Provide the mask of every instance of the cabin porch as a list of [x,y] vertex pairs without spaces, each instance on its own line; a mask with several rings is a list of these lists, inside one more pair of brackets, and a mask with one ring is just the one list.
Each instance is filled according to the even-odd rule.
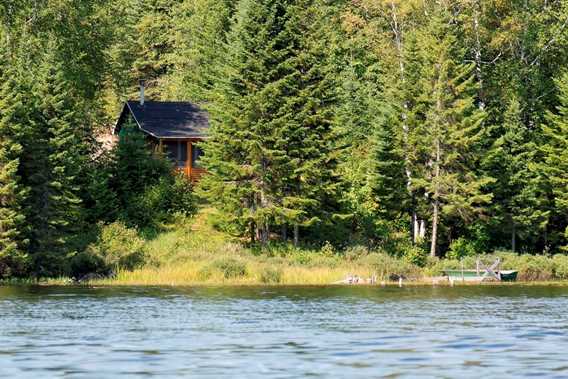
[[206,171],[200,164],[199,160],[203,153],[202,149],[197,144],[203,140],[196,138],[185,138],[183,139],[159,139],[157,144],[160,151],[164,152],[169,159],[173,162],[177,171],[182,172],[193,182],[196,182]]

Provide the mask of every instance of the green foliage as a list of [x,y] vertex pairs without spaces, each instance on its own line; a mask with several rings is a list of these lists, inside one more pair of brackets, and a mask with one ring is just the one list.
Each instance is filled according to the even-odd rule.
[[465,257],[471,257],[475,256],[480,252],[476,251],[474,243],[464,238],[461,237],[451,242],[448,253],[447,254],[447,258],[452,259],[459,260]]
[[187,217],[195,214],[197,210],[196,201],[191,182],[184,174],[177,174],[169,187],[169,203],[167,209],[168,213],[176,213]]
[[27,256],[24,249],[26,242],[22,232],[24,228],[25,216],[23,209],[23,200],[26,191],[22,186],[18,171],[20,162],[19,158],[22,148],[18,141],[18,129],[22,127],[21,123],[25,113],[22,97],[15,90],[16,82],[8,75],[15,75],[14,71],[5,76],[0,76],[3,83],[0,89],[0,278],[4,279],[13,276],[20,276],[25,274],[26,270]]
[[224,257],[216,260],[211,264],[211,268],[215,269],[222,273],[222,274],[225,279],[238,278],[246,276],[247,272],[246,263],[234,258],[228,257]]
[[383,253],[371,253],[360,260],[361,264],[369,265],[380,280],[390,280],[390,277],[394,275],[402,276],[408,278],[420,278],[422,275],[418,266],[404,259],[398,259],[387,254]]
[[[91,245],[86,251],[92,256],[87,259],[84,255],[79,258],[89,264],[98,263],[100,259],[106,268],[109,268],[115,271],[122,270],[132,270],[143,265],[146,261],[146,254],[144,250],[145,242],[139,235],[136,229],[129,228],[121,222],[116,222],[102,227],[99,239],[96,243]],[[81,269],[86,271],[86,268]]]
[[211,137],[205,145],[206,154],[203,162],[209,173],[201,182],[201,193],[240,228],[242,234],[247,233],[264,244],[268,242],[271,226],[294,227],[294,242],[298,242],[300,227],[309,227],[321,221],[328,202],[333,201],[333,189],[333,162],[330,158],[330,114],[326,105],[331,99],[331,83],[326,76],[326,68],[321,64],[324,48],[319,42],[315,21],[319,17],[311,2],[264,1],[243,1],[238,4],[235,23],[227,36],[228,45],[223,70],[208,95],[211,100],[209,107],[213,115]]
[[[544,127],[544,133],[547,138],[546,142],[542,148],[546,158],[540,168],[546,175],[554,200],[554,215],[560,227],[560,232],[568,226],[568,119],[568,72],[565,72],[556,82],[559,103],[555,111],[548,111],[546,118],[548,123]],[[568,241],[562,234],[558,237],[563,241],[562,245],[568,245]]]
[[100,221],[111,222],[117,218],[120,208],[119,197],[117,193],[111,186],[113,178],[114,169],[110,154],[102,153],[95,162],[91,162],[87,167],[86,196],[84,196],[84,200],[86,211],[86,220],[91,223]]
[[132,197],[122,217],[128,223],[139,227],[156,226],[161,222],[165,222],[169,220],[177,213],[183,216],[189,216],[195,213],[195,202],[192,190],[191,184],[188,179],[181,175],[176,175],[174,178],[167,176],[160,178],[156,184],[145,187],[144,192]]
[[423,267],[426,264],[428,256],[428,252],[419,245],[411,245],[406,248],[403,252],[404,259],[410,263],[419,267]]
[[558,254],[553,256],[554,274],[555,278],[561,280],[568,280],[568,256],[564,254]]
[[[369,257],[363,250],[377,249],[417,265],[442,265],[438,260],[424,260],[425,244],[430,243],[431,254],[458,259],[504,247],[517,251],[554,254],[568,250],[568,53],[567,2],[465,2],[361,0],[357,1],[293,0],[168,0],[42,1],[22,0],[0,3],[0,276],[55,275],[99,269],[101,255],[82,252],[95,233],[92,224],[120,222],[154,232],[178,215],[189,216],[196,212],[192,185],[172,173],[172,165],[155,152],[133,122],[123,128],[119,144],[110,152],[103,152],[94,139],[114,122],[120,102],[135,95],[139,79],[147,79],[147,98],[194,101],[210,111],[211,133],[206,142],[203,162],[209,172],[200,183],[200,194],[217,209],[218,228],[263,243],[262,255],[287,256],[300,266],[335,265],[342,248],[359,244],[366,248],[345,253],[353,262]],[[557,277],[565,274],[538,272],[534,265],[548,263],[548,258],[506,258],[519,264],[526,278]],[[334,249],[291,249],[287,241],[318,246],[328,240]]]
[[92,251],[82,251],[71,258],[70,263],[70,274],[72,278],[80,279],[89,274],[101,274],[105,273],[108,269],[104,260],[99,254],[96,254]]
[[154,154],[144,135],[132,121],[124,125],[120,133],[120,139],[113,152],[112,180],[111,185],[114,190],[117,194],[119,202],[121,208],[126,208],[133,203],[133,198],[144,192],[146,188],[158,184],[160,179],[172,173],[172,164],[158,153]]

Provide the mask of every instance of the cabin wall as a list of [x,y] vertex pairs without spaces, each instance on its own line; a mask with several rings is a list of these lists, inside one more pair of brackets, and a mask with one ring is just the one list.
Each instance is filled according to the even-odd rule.
[[[184,173],[193,182],[197,182],[207,171],[201,167],[197,166],[193,160],[194,150],[198,147],[195,145],[203,140],[196,138],[190,138],[188,139],[166,139],[158,140],[156,148],[168,154],[168,146],[172,146],[170,153],[177,154],[177,157],[169,157],[176,162],[175,168],[176,170]],[[171,144],[178,144],[174,145]]]

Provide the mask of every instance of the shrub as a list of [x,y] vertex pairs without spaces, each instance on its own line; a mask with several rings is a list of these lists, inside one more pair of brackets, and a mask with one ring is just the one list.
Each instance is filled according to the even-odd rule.
[[553,257],[554,271],[554,275],[556,279],[567,280],[568,278],[568,256],[563,254],[558,254],[554,256]]
[[325,241],[325,242],[320,250],[320,254],[327,257],[331,257],[335,255],[335,249],[332,244],[328,241]]
[[163,221],[166,217],[166,211],[168,207],[168,196],[172,182],[165,177],[159,180],[157,184],[148,187],[141,193],[131,199],[127,205],[126,211],[122,218],[130,225],[141,227],[152,226],[158,222]]
[[17,253],[19,254],[8,255],[6,256],[0,256],[0,280],[7,279],[13,277],[21,277],[25,276],[28,272],[28,265],[27,256],[24,254]]
[[129,203],[123,217],[129,224],[140,227],[154,226],[156,223],[170,220],[172,214],[177,214],[185,216],[193,215],[196,210],[195,201],[191,184],[189,180],[183,174],[179,174],[174,177],[164,176],[156,184],[149,186],[141,193],[133,198]]
[[536,255],[524,254],[520,255],[510,252],[499,252],[494,255],[502,258],[502,269],[513,269],[518,271],[518,279],[524,281],[528,281],[549,280],[554,278],[554,262],[549,256],[543,255]]
[[178,174],[169,188],[169,196],[168,213],[174,213],[181,214],[185,216],[189,216],[195,214],[196,210],[196,203],[192,185],[188,177],[182,174]]
[[282,271],[280,268],[270,267],[265,267],[261,272],[260,277],[260,281],[263,283],[269,284],[273,283],[276,284],[281,282],[282,276]]
[[300,265],[307,265],[311,263],[313,259],[313,254],[309,252],[305,251],[295,251],[290,254],[290,258],[291,257],[293,262]]
[[447,256],[450,259],[461,259],[465,257],[471,257],[476,255],[477,253],[474,243],[465,239],[461,237],[451,242]]
[[356,245],[350,247],[345,250],[344,255],[345,259],[350,262],[356,261],[357,260],[369,254],[369,250],[364,246],[360,245]]
[[101,256],[88,251],[84,251],[77,254],[72,257],[70,263],[71,276],[78,279],[88,274],[94,273],[97,274],[107,271],[107,267],[104,261]]
[[88,252],[101,258],[107,267],[115,269],[121,269],[132,270],[143,265],[146,257],[144,250],[145,241],[139,237],[136,229],[129,228],[120,222],[115,222],[102,228],[99,241],[89,247]]
[[427,260],[428,254],[421,246],[417,245],[408,246],[403,253],[403,258],[410,263],[421,267],[425,266]]
[[213,262],[212,267],[218,270],[222,273],[224,278],[227,279],[243,277],[247,275],[246,265],[245,263],[233,258],[221,258]]

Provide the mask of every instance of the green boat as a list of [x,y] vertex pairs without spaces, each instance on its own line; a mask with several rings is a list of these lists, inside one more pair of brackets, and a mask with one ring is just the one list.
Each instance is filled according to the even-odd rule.
[[499,277],[501,281],[516,281],[518,273],[518,271],[508,270],[494,271],[495,276],[491,274],[484,270],[464,270],[458,269],[452,270],[443,270],[444,275],[455,281],[475,281],[492,280],[496,280],[496,277]]

